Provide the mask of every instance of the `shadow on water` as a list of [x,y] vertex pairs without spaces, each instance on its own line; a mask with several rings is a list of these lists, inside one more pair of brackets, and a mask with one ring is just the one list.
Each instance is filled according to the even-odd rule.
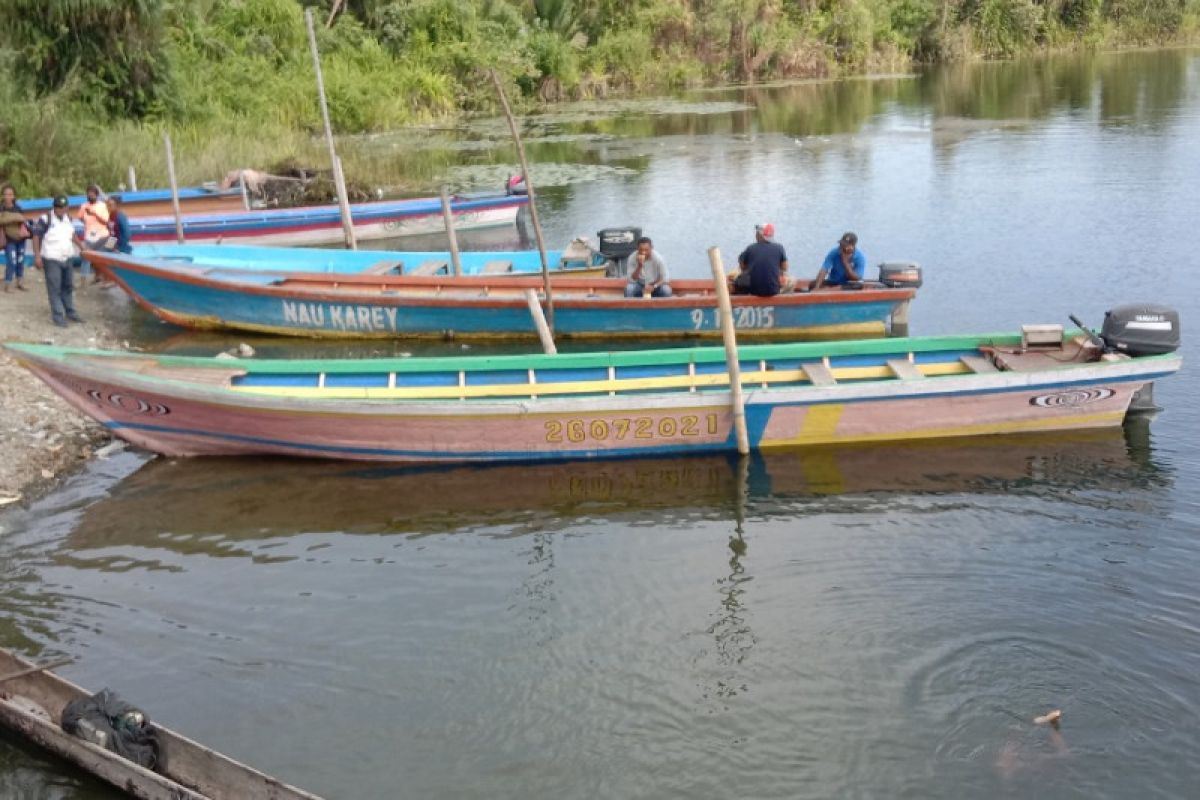
[[236,459],[152,460],[114,487],[110,495],[87,507],[66,543],[72,552],[129,545],[227,557],[249,556],[235,542],[315,532],[420,536],[500,526],[512,532],[565,530],[578,518],[654,516],[673,523],[734,513],[738,532],[731,549],[746,548],[741,531],[749,518],[808,513],[857,513],[867,507],[908,497],[943,494],[1052,496],[1074,502],[1120,504],[1122,493],[1132,487],[1160,489],[1170,485],[1170,470],[1156,465],[1149,447],[1137,443],[1146,432],[1134,428],[1047,436],[999,437],[865,447],[825,448],[756,455],[741,461],[721,456],[476,467],[464,466],[437,468],[382,467],[288,460]]

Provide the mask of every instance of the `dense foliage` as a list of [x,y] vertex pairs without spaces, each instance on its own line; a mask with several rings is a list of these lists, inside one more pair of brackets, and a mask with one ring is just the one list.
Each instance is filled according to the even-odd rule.
[[[6,24],[0,27],[0,65],[8,78],[0,87],[0,173],[45,190],[47,176],[77,186],[80,171],[110,170],[157,138],[159,128],[169,127],[183,143],[259,155],[268,144],[274,154],[288,155],[319,123],[302,9],[314,10],[334,125],[342,133],[373,131],[495,105],[486,70],[497,68],[518,103],[604,95],[610,91],[811,76],[901,68],[912,62],[1010,56],[1037,48],[1156,43],[1195,37],[1200,30],[1199,0],[2,0]],[[216,167],[192,155],[199,168]]]

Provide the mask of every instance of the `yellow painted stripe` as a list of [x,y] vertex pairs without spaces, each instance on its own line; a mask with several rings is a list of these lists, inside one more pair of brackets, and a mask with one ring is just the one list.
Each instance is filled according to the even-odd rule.
[[[238,385],[229,388],[241,393],[265,396],[319,399],[442,399],[508,397],[583,394],[728,386],[728,375],[722,373],[655,377],[647,378],[539,383],[535,387],[527,383],[467,386],[379,387],[311,387]],[[742,374],[743,384],[779,384],[808,382],[802,369],[746,372]],[[841,368],[833,370],[835,378],[841,380],[871,378],[896,379],[890,368]],[[921,365],[921,371],[928,375],[964,374],[970,371],[961,364]]]
[[826,438],[815,436],[805,437],[803,426],[797,437],[762,440],[758,446],[762,449],[784,448],[798,445],[831,444],[848,444],[866,442],[893,441],[961,436],[1004,434],[1033,431],[1050,430],[1066,427],[1096,427],[1104,425],[1119,425],[1126,415],[1123,411],[1065,417],[1050,417],[1009,422],[943,427],[930,427],[912,431],[881,431],[877,433],[844,436],[830,435]]
[[801,424],[800,430],[794,442],[798,444],[805,444],[825,442],[836,438],[836,428],[845,408],[844,404],[826,404],[812,406],[806,409],[804,418]]

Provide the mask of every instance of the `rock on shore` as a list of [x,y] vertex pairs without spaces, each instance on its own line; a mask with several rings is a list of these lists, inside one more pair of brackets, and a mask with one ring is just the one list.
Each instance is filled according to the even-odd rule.
[[[103,427],[73,409],[38,378],[18,364],[9,351],[0,349],[0,440],[4,442],[0,459],[0,507],[46,494],[61,478],[78,468],[99,448],[112,439]],[[117,288],[100,288],[90,283],[74,293],[77,309],[86,322],[61,329],[52,324],[42,272],[29,269],[23,281],[28,291],[0,292],[0,341],[46,342],[58,345],[113,348],[120,346],[110,332],[113,319],[127,314],[128,303]]]

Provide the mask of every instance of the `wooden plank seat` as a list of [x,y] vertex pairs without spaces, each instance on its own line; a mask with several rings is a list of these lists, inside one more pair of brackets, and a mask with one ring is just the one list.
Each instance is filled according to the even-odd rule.
[[402,274],[403,270],[403,261],[399,260],[381,260],[371,265],[364,270],[362,274],[371,275]]
[[512,272],[513,264],[511,260],[493,260],[485,263],[481,274],[488,275],[506,274]]
[[410,272],[411,275],[427,275],[429,276],[442,274],[447,271],[448,262],[444,260],[428,260],[419,265]]
[[831,370],[824,363],[818,362],[802,363],[802,368],[810,383],[815,386],[834,386],[837,382]]
[[999,371],[990,359],[980,356],[962,356],[960,360],[971,372],[982,374],[993,373]]
[[886,363],[897,378],[904,380],[910,380],[921,379],[925,377],[923,373],[908,359],[888,359]]

